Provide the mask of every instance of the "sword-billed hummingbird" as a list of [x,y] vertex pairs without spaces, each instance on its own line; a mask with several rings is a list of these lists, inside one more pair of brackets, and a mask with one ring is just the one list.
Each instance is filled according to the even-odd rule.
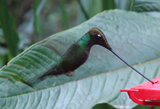
[[74,71],[76,69],[82,65],[87,59],[89,55],[91,47],[94,45],[100,45],[106,48],[110,51],[121,60],[130,67],[146,79],[150,81],[150,82],[154,84],[154,82],[150,80],[126,62],[114,52],[109,44],[106,39],[105,36],[101,30],[97,28],[92,28],[80,39],[67,50],[62,57],[58,63],[50,70],[41,76],[40,79],[42,79],[47,76],[51,75],[55,75],[66,74],[71,75]]

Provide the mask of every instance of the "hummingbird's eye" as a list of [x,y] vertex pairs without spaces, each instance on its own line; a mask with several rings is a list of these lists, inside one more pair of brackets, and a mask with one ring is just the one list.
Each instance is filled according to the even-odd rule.
[[96,35],[98,36],[98,40],[102,41],[103,39],[103,38],[100,34]]

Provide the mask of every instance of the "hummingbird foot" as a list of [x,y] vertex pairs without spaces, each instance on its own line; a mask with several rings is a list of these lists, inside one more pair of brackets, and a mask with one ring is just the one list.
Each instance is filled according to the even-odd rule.
[[73,71],[69,71],[65,74],[68,76],[73,76],[71,75],[75,72]]

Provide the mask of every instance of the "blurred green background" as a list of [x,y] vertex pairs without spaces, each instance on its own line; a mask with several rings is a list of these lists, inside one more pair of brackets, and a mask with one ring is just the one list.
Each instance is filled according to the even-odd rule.
[[[150,15],[154,17],[160,17],[159,10],[160,12],[160,0],[0,0],[0,69],[4,65],[8,63],[11,59],[23,51],[31,45],[51,35],[64,30],[75,26],[80,24],[89,19],[100,12],[105,11],[103,10],[119,9],[131,11],[136,11],[140,13]],[[99,104],[95,106],[94,105],[93,109],[116,109],[111,106],[107,104]],[[160,109],[157,107],[137,106],[133,109]]]

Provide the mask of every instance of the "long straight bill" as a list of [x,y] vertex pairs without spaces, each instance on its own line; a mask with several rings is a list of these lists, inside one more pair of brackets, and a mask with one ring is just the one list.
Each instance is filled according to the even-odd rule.
[[149,79],[142,74],[130,65],[126,62],[120,57],[112,50],[109,50],[115,55],[122,61],[131,68],[138,73],[143,77],[149,81],[153,84],[155,83]]

